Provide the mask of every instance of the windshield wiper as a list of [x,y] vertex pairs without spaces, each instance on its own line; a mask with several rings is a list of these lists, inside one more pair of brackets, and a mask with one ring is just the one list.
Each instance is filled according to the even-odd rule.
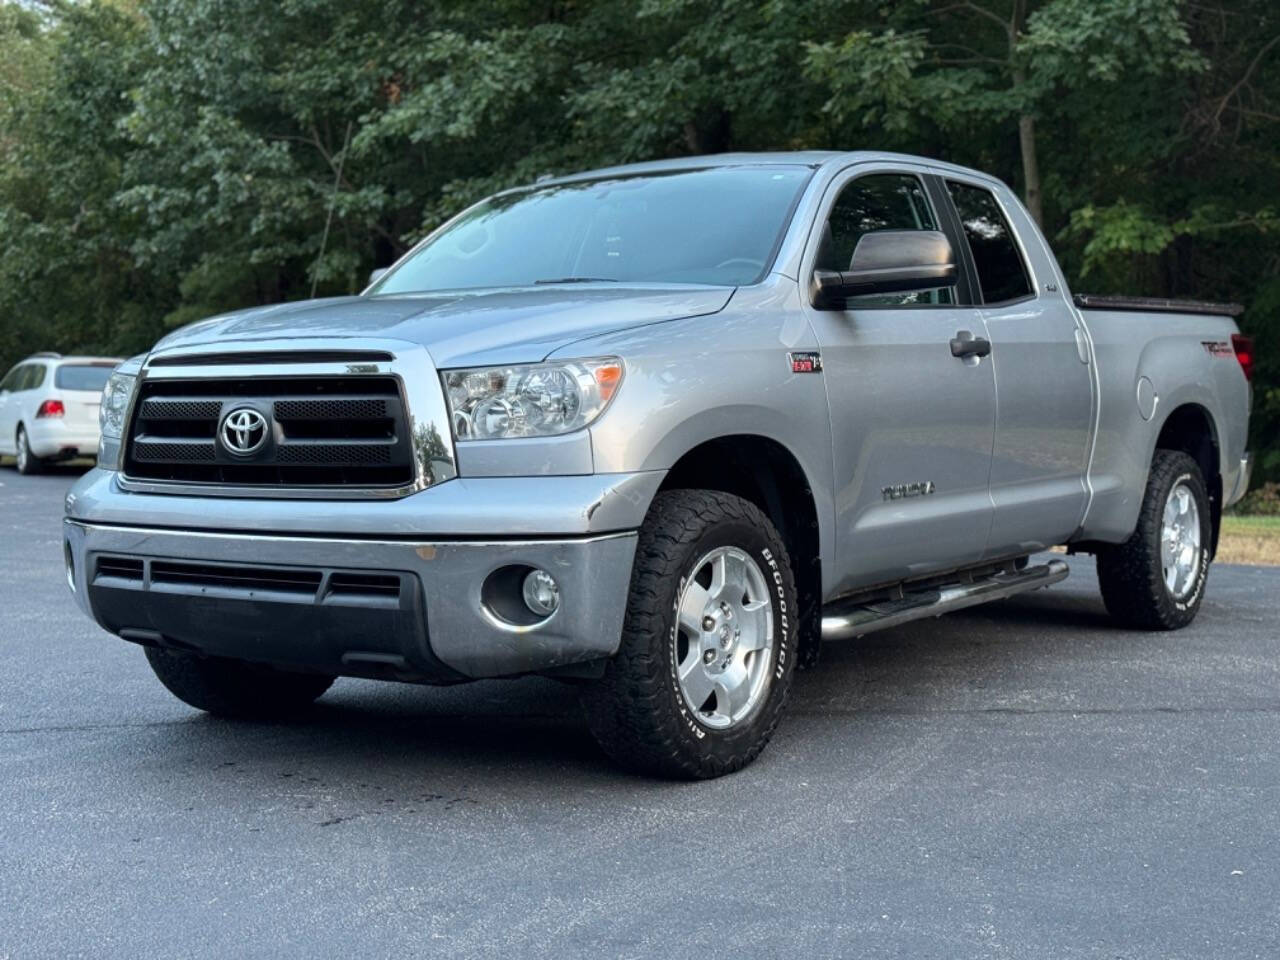
[[593,277],[585,276],[571,276],[559,278],[538,279],[533,282],[536,284],[561,284],[595,282],[619,282],[614,278]]

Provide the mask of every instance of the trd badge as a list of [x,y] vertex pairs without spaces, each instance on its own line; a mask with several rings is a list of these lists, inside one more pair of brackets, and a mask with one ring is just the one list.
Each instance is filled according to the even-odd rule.
[[816,351],[801,351],[797,352],[788,352],[792,373],[817,373],[822,372],[822,362],[820,353]]

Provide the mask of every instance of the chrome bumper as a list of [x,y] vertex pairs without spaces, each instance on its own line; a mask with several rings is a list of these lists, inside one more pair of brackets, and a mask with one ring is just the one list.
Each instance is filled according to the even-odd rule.
[[402,498],[382,500],[298,500],[202,497],[195,486],[182,495],[122,490],[117,472],[95,467],[78,480],[64,500],[67,518],[88,523],[190,530],[209,530],[333,536],[338,538],[415,537],[422,539],[465,537],[493,539],[582,536],[638,529],[665,475],[664,471],[566,476],[472,477],[454,479]]
[[[131,639],[310,670],[438,683],[537,672],[601,659],[617,652],[636,542],[634,531],[578,538],[517,540],[365,539],[201,532],[134,526],[113,526],[68,519],[63,523],[69,582],[82,609],[110,631]],[[412,586],[413,595],[380,611],[336,604],[322,591],[314,598],[289,597],[270,589],[152,582],[155,560],[326,571],[394,573]],[[491,572],[513,563],[550,571],[560,584],[560,606],[547,620],[532,626],[512,626],[493,616],[481,600],[481,586]],[[97,563],[102,556],[142,560],[138,582],[125,581]],[[332,629],[336,621],[356,628],[344,635]]]

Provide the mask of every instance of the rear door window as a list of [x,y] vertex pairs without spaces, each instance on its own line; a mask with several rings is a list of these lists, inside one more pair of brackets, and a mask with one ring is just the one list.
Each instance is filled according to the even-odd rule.
[[1032,294],[1029,276],[1010,227],[991,191],[980,187],[948,180],[947,187],[962,225],[976,268],[984,303],[997,304],[1024,298]]
[[34,369],[33,364],[23,364],[17,368],[5,382],[12,381],[8,388],[14,392],[21,392],[31,388]]
[[43,385],[46,378],[47,369],[43,364],[37,363],[30,365],[23,382],[22,389],[27,390],[37,389]]

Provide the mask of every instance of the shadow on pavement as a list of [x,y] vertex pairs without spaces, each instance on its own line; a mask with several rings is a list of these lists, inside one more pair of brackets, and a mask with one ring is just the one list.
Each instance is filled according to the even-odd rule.
[[[60,477],[79,477],[95,466],[96,460],[73,460],[53,464],[44,464],[38,474],[29,475],[29,479],[35,479],[41,476]],[[18,477],[13,457],[0,457],[0,481],[7,472]]]
[[[183,739],[197,738],[205,750],[235,755],[243,751],[276,763],[298,761],[337,778],[466,774],[485,780],[518,770],[526,784],[563,780],[634,783],[638,781],[621,773],[596,746],[586,727],[573,686],[539,677],[438,688],[341,680],[332,692],[298,720],[275,724],[243,723],[199,715],[180,725]],[[852,640],[826,644],[820,666],[797,677],[784,729],[801,733],[817,725],[842,738],[862,735],[855,715],[990,707],[999,709],[1001,693],[1011,682],[1022,691],[1029,677],[1059,667],[1086,640],[1131,644],[1131,635],[1112,630],[1099,601],[1089,596],[1042,592]]]

